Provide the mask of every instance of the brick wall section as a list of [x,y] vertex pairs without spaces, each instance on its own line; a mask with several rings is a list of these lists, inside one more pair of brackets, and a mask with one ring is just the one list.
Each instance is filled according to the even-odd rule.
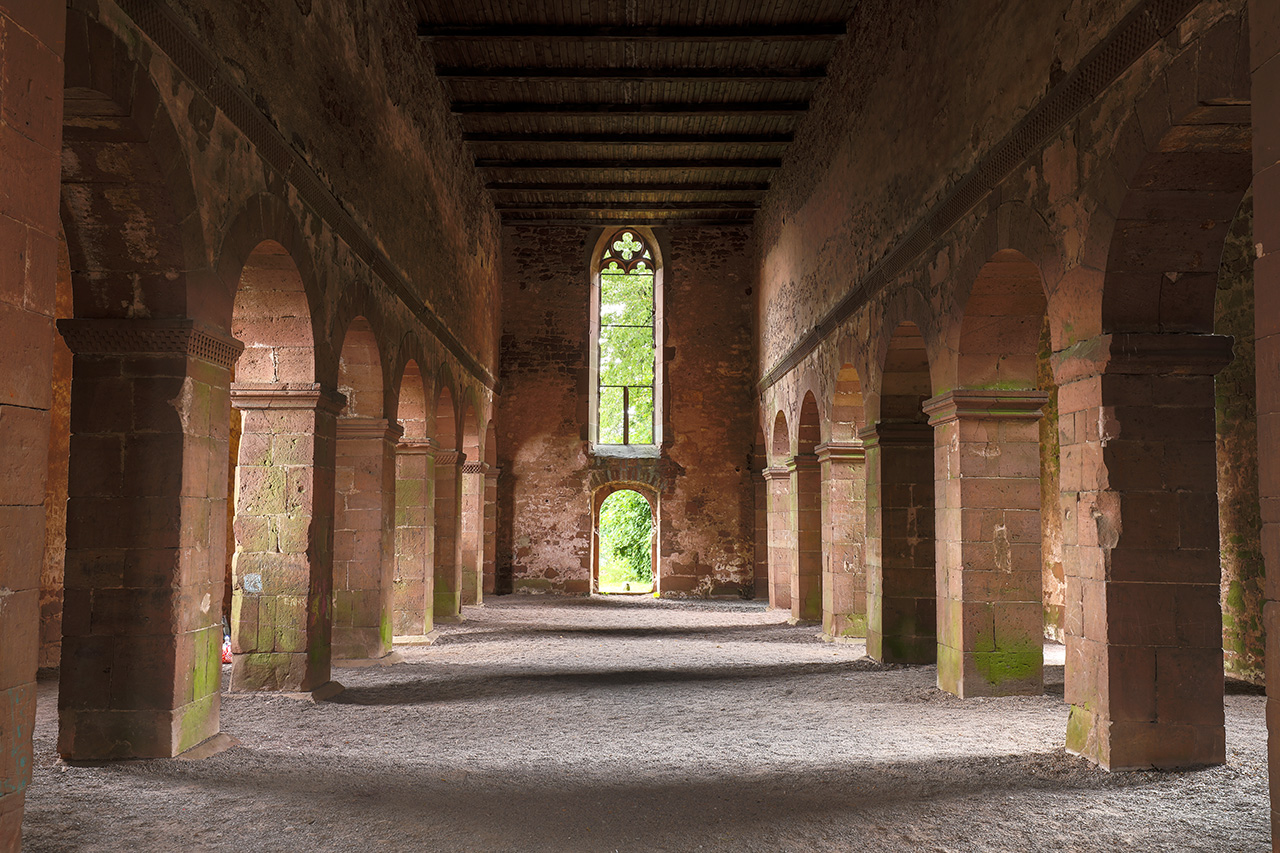
[[62,4],[4,0],[0,6],[0,338],[7,342],[0,368],[0,446],[5,448],[0,490],[0,683],[0,851],[19,849],[23,803],[31,772],[31,734],[35,710],[35,676],[39,635],[40,570],[44,548],[44,508],[53,348],[58,221],[58,186],[62,100],[64,11]]
[[1257,256],[1254,264],[1256,305],[1255,328],[1257,350],[1259,479],[1263,528],[1263,549],[1266,566],[1264,626],[1267,636],[1266,659],[1268,698],[1269,771],[1272,803],[1272,844],[1280,844],[1280,453],[1280,365],[1280,6],[1267,0],[1249,0],[1254,131],[1254,239]]
[[[665,265],[664,286],[667,457],[672,480],[661,496],[659,547],[664,594],[737,594],[753,580],[755,508],[750,466],[754,434],[751,420],[749,263],[744,231],[725,228],[689,228],[658,235]],[[562,228],[536,229],[510,228],[505,232],[502,397],[499,415],[499,506],[505,510],[498,532],[498,576],[512,575],[517,589],[585,592],[589,589],[591,533],[591,471],[587,453],[589,304],[588,252],[597,235],[586,229]]]

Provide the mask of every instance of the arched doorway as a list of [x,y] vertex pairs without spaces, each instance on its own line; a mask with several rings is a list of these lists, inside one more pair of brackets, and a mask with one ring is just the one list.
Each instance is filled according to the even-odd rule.
[[619,485],[604,487],[597,492],[593,509],[592,586],[595,592],[610,594],[640,594],[653,592],[656,573],[656,496],[632,487]]

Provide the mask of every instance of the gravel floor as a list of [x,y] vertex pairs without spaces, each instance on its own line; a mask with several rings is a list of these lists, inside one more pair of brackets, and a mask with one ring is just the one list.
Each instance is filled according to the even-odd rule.
[[467,622],[445,629],[434,647],[405,649],[403,665],[335,671],[347,690],[333,702],[313,704],[276,696],[224,695],[222,727],[242,745],[202,761],[138,761],[94,767],[65,766],[55,756],[56,681],[40,683],[34,782],[27,799],[26,849],[33,851],[315,850],[512,851],[1191,851],[1257,851],[1269,849],[1263,697],[1246,693],[1227,696],[1228,765],[1196,772],[1107,774],[1063,752],[1062,659],[1047,669],[1047,696],[962,701],[936,690],[933,667],[883,667],[866,660],[862,645],[830,645],[755,603],[669,602],[649,599],[506,597],[467,611]]

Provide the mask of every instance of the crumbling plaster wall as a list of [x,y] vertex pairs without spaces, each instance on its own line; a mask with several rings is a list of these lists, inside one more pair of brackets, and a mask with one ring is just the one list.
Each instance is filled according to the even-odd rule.
[[[598,234],[594,229],[509,227],[504,231],[504,315],[498,445],[500,467],[498,575],[511,577],[516,590],[585,593],[590,585],[591,499],[593,490],[616,469],[588,454],[590,291],[587,255]],[[749,466],[752,441],[750,253],[743,228],[680,228],[658,235],[664,262],[666,449],[661,462],[659,549],[662,592],[674,594],[737,594],[752,583],[754,502]]]

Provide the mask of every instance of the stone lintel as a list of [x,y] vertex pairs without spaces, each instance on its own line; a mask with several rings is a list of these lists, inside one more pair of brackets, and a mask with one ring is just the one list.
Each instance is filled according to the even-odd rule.
[[819,458],[816,454],[799,453],[786,461],[785,466],[786,470],[790,473],[798,471],[814,471],[818,470],[820,465]]
[[403,433],[403,427],[386,419],[380,419],[357,417],[338,418],[337,425],[337,435],[338,439],[363,440],[377,440],[398,441]]
[[1009,390],[965,389],[961,388],[946,392],[925,401],[923,405],[924,412],[929,415],[929,425],[934,426],[965,418],[992,419],[1037,420],[1042,416],[1042,409],[1048,400],[1048,393],[1040,390]]
[[880,422],[859,430],[859,436],[865,448],[881,446],[897,446],[910,447],[931,446],[934,442],[932,426],[928,423],[910,422]]
[[305,409],[328,412],[336,415],[346,406],[346,398],[342,394],[324,389],[317,383],[232,383],[230,392],[232,407],[241,410],[276,409]]
[[860,462],[865,460],[865,450],[861,442],[837,442],[833,441],[820,444],[815,447],[815,452],[820,463],[834,462],[841,463]]
[[83,356],[185,356],[200,359],[224,369],[230,369],[243,349],[243,342],[189,319],[97,319],[77,318],[57,320],[57,327],[72,353]]
[[774,466],[766,468],[761,472],[762,477],[767,481],[780,480],[789,481],[790,477],[790,469],[784,465],[782,466]]
[[1231,362],[1234,339],[1230,336],[1199,334],[1117,333],[1102,335],[1079,342],[1054,355],[1052,361],[1056,382],[1060,385],[1095,376],[1108,374],[1169,375],[1214,375]]

